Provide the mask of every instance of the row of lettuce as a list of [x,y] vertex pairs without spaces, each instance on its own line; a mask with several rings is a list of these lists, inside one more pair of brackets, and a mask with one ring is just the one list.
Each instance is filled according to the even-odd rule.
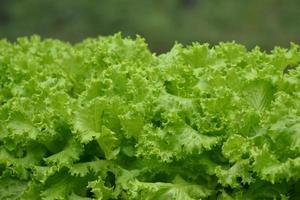
[[177,44],[167,53],[160,55],[152,54],[143,39],[138,37],[134,40],[118,35],[89,39],[74,45],[51,39],[41,40],[37,35],[30,38],[20,38],[16,43],[0,40],[0,199],[104,199],[176,199],[181,200],[204,199],[293,199],[299,198],[300,176],[300,68],[296,67],[300,59],[300,53],[297,45],[291,44],[290,49],[274,48],[269,54],[257,48],[248,51],[244,46],[234,43],[224,43],[211,47],[207,44],[195,43],[187,47]]

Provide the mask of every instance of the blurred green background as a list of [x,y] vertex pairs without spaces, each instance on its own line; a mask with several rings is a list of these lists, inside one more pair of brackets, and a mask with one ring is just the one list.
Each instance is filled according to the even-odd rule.
[[291,41],[300,44],[300,0],[294,0],[180,0],[56,0],[0,0],[0,37],[12,40],[20,36],[38,34],[44,37],[56,38],[71,42],[78,42],[88,37],[95,37],[99,35],[109,35],[120,31],[126,36],[134,36],[138,34],[145,37],[151,49],[159,53],[169,50],[176,41],[186,44],[196,41],[203,43],[207,42],[215,44],[221,41],[230,41],[234,40],[251,48],[257,44],[267,51],[277,45],[287,47]]

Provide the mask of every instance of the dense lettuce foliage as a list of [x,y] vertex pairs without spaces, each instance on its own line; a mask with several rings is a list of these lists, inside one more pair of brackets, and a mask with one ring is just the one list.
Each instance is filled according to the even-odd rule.
[[76,45],[72,45],[55,40],[41,40],[36,36],[29,38],[21,38],[13,44],[4,40],[0,41],[0,199],[50,200],[59,199],[122,199],[161,200],[172,199],[176,200],[209,199],[297,199],[300,195],[300,67],[297,67],[300,57],[298,46],[292,44],[290,49],[276,48],[269,53],[263,52],[258,48],[249,51],[243,46],[233,43],[221,43],[213,48],[206,44],[201,45],[196,43],[186,47],[176,44],[170,52],[158,56],[151,53],[142,38],[138,37],[134,40],[124,39],[118,34],[111,37],[88,39]]

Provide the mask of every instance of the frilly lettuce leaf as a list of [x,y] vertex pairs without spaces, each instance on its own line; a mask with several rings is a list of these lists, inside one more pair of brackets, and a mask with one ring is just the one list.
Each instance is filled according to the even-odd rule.
[[199,199],[204,198],[210,195],[212,191],[206,187],[192,183],[187,182],[183,179],[178,176],[170,183],[165,183],[159,182],[155,183],[151,183],[135,181],[131,182],[132,185],[130,191],[129,191],[131,199],[141,199],[152,200],[156,199],[158,200],[162,199],[187,200]]

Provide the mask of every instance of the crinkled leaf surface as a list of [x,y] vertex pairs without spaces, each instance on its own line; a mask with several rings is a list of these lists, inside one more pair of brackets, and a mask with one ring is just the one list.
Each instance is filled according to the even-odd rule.
[[289,199],[294,200],[299,199],[300,177],[300,55],[298,46],[293,44],[287,49],[276,47],[268,54],[257,47],[248,51],[244,46],[234,43],[221,43],[212,47],[207,44],[194,43],[186,47],[178,43],[167,53],[160,55],[152,54],[141,36],[135,39],[123,38],[119,33],[113,36],[88,39],[74,45],[51,39],[41,40],[37,35],[30,38],[19,38],[14,44],[0,39],[0,199],[50,200],[65,199],[96,199],[109,200],[114,199],[147,200],[169,199],[182,200],[217,199]]

